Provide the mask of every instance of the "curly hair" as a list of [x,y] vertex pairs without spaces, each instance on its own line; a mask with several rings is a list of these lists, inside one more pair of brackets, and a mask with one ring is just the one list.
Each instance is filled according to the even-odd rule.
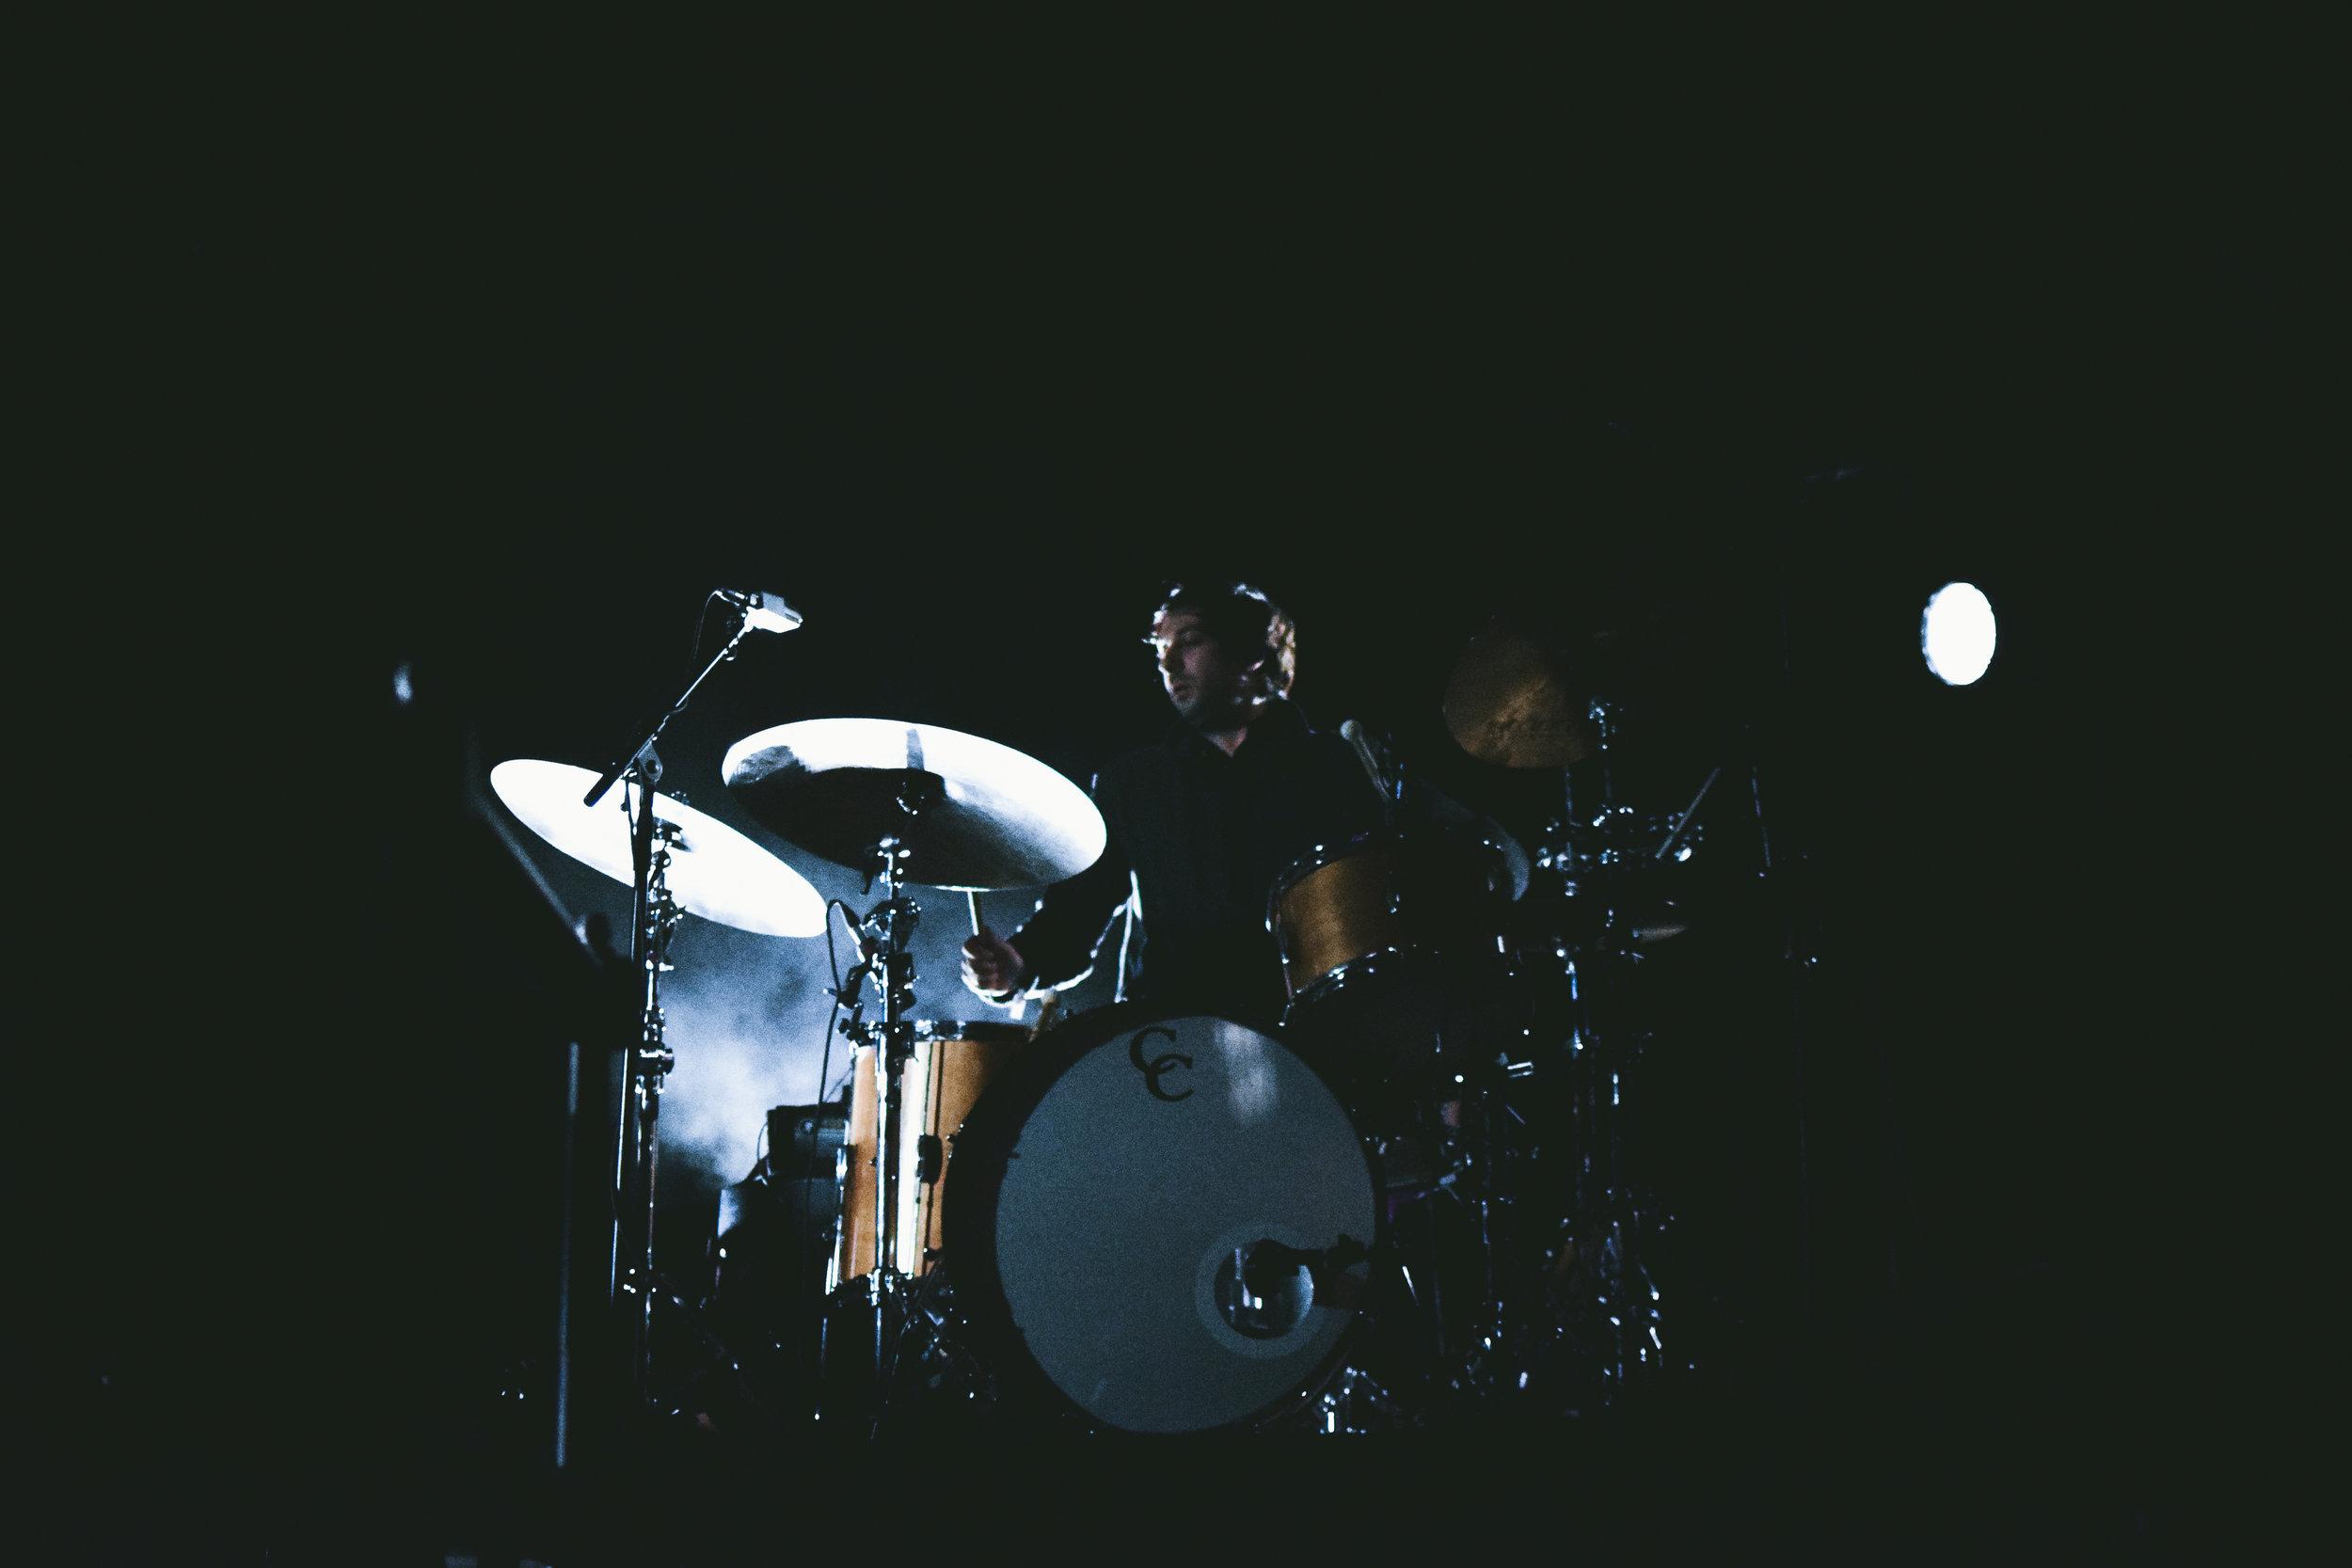
[[1199,588],[1172,583],[1150,620],[1153,632],[1170,613],[1190,612],[1199,616],[1203,630],[1230,655],[1250,662],[1264,657],[1263,696],[1286,695],[1295,677],[1296,628],[1295,622],[1260,589],[1241,581]]

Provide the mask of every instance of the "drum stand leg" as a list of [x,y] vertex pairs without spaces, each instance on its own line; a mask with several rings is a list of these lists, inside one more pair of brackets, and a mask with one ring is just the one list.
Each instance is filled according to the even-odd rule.
[[[1590,714],[1601,736],[1598,813],[1580,818],[1572,791],[1565,795],[1567,862],[1585,868],[1583,879],[1600,907],[1600,930],[1565,963],[1566,1127],[1573,1155],[1553,1251],[1542,1259],[1549,1277],[1527,1301],[1550,1303],[1553,1320],[1543,1338],[1565,1350],[1592,1397],[1603,1407],[1621,1402],[1629,1387],[1660,1372],[1665,1365],[1662,1298],[1650,1266],[1649,1244],[1669,1220],[1638,1180],[1639,1129],[1629,1124],[1628,1097],[1639,1098],[1635,1070],[1648,1035],[1640,1025],[1638,952],[1627,917],[1622,812],[1613,802],[1608,766],[1612,727],[1609,705],[1595,703]],[[1600,835],[1589,853],[1581,853],[1576,839],[1590,829]]]
[[730,1376],[739,1398],[743,1394],[742,1370],[732,1349],[703,1322],[698,1306],[655,1268],[655,1225],[659,1160],[659,1120],[663,1082],[675,1061],[665,1040],[659,979],[673,970],[668,948],[682,911],[666,889],[672,845],[681,836],[675,825],[651,817],[651,784],[659,764],[647,753],[648,768],[625,772],[636,802],[638,851],[642,871],[636,904],[638,922],[634,947],[644,984],[638,1037],[631,1050],[618,1141],[611,1287],[615,1305],[628,1318],[628,1379],[641,1409],[651,1410],[657,1391],[653,1374],[653,1326],[657,1302],[669,1302],[703,1352]]
[[[872,1055],[878,1076],[873,1227],[874,1257],[864,1292],[874,1321],[859,1382],[868,1399],[869,1431],[878,1430],[887,1409],[899,1350],[922,1306],[898,1262],[903,1152],[906,1146],[904,1072],[913,1053],[911,1009],[914,978],[909,940],[921,912],[902,893],[910,848],[896,836],[885,836],[874,847],[885,897],[866,914],[861,927],[867,941],[867,976],[878,962],[883,1015],[879,1024],[852,1025],[852,1037],[876,1048]],[[912,817],[920,802],[902,800],[901,805]],[[829,1365],[819,1384],[829,1389],[833,1383]],[[825,1340],[829,1355],[833,1336]]]
[[634,955],[644,981],[638,1038],[630,1053],[615,1170],[616,1196],[611,1280],[613,1300],[628,1316],[629,1380],[641,1402],[651,1396],[651,1330],[656,1297],[675,1294],[656,1274],[653,1264],[661,1086],[675,1059],[664,1039],[664,1020],[659,998],[660,974],[670,970],[669,944],[682,911],[666,891],[666,872],[678,830],[653,817],[653,788],[660,764],[649,754],[624,775],[632,788],[634,848],[640,873],[636,891]]
[[1360,1435],[1394,1429],[1406,1425],[1403,1408],[1390,1391],[1365,1372],[1351,1367],[1343,1370],[1317,1402],[1316,1433],[1326,1435]]
[[[1595,1308],[1592,1338],[1599,1347],[1603,1403],[1615,1403],[1634,1383],[1658,1377],[1666,1368],[1662,1295],[1648,1262],[1649,1244],[1671,1220],[1639,1180],[1629,1148],[1627,1103],[1630,1076],[1647,1035],[1630,1023],[1611,1027],[1597,1041],[1580,1018],[1579,1042],[1584,1069],[1576,1091],[1582,1180],[1576,1207],[1577,1242],[1586,1266],[1578,1291]],[[1606,968],[1616,972],[1622,991],[1631,992],[1638,955],[1621,946]]]
[[1511,1374],[1522,1359],[1520,1314],[1513,1307],[1514,1289],[1497,1266],[1515,1243],[1511,1222],[1517,1206],[1500,1122],[1510,1114],[1498,1090],[1483,1086],[1469,1101],[1462,1144],[1453,1163],[1461,1177],[1450,1189],[1472,1228],[1478,1292],[1467,1320],[1470,1339],[1465,1349],[1449,1356],[1449,1386],[1455,1394],[1483,1398],[1518,1384]]

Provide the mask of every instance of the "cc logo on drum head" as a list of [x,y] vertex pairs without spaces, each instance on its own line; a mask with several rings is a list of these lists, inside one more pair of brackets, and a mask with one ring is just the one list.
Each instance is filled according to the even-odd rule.
[[1144,1076],[1148,1092],[1156,1099],[1170,1102],[1180,1101],[1190,1097],[1194,1091],[1189,1086],[1179,1093],[1169,1093],[1160,1086],[1160,1077],[1171,1069],[1171,1064],[1189,1069],[1194,1066],[1191,1055],[1169,1052],[1147,1060],[1144,1055],[1142,1042],[1147,1037],[1157,1035],[1165,1037],[1172,1044],[1176,1038],[1173,1030],[1156,1025],[1138,1032],[1131,1041],[1129,1055],[1132,1063]]

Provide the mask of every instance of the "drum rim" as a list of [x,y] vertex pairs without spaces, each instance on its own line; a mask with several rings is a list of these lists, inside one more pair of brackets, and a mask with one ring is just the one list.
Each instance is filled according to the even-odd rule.
[[[959,1173],[958,1206],[950,1212],[976,1235],[993,1236],[1002,1184],[1019,1131],[1048,1091],[1079,1058],[1125,1033],[1177,1020],[1207,1019],[1246,1028],[1281,1047],[1322,1085],[1347,1117],[1374,1199],[1369,1281],[1388,1262],[1391,1242],[1381,1175],[1369,1143],[1347,1099],[1312,1061],[1279,1035],[1220,1014],[1148,1001],[1110,1005],[1063,1023],[1053,1032],[1052,1046],[1028,1052],[991,1079],[967,1118],[955,1153],[960,1160],[990,1154]],[[943,1251],[962,1309],[999,1380],[1092,1433],[1148,1446],[1254,1433],[1327,1384],[1359,1346],[1369,1317],[1360,1305],[1314,1371],[1273,1403],[1232,1421],[1181,1433],[1139,1433],[1107,1423],[1089,1412],[1057,1385],[1032,1353],[1013,1318],[992,1247],[973,1246],[960,1252],[955,1236],[946,1235]]]
[[1311,1011],[1319,1000],[1344,989],[1350,981],[1375,978],[1384,968],[1392,969],[1404,964],[1433,962],[1438,958],[1435,950],[1416,942],[1385,945],[1345,959],[1314,979],[1289,999],[1280,1019],[1285,1029]]
[[926,1019],[908,1020],[914,1039],[935,1041],[966,1041],[977,1043],[1025,1044],[1034,1038],[1034,1031],[1024,1025],[1004,1020],[964,1019]]

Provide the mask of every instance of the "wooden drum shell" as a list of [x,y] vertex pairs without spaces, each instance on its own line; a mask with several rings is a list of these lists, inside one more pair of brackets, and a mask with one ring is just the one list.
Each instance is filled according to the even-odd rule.
[[[906,1123],[901,1144],[896,1267],[910,1276],[927,1274],[947,1240],[947,1199],[955,1137],[988,1084],[1032,1037],[1026,1028],[1004,1022],[961,1022],[924,1020],[914,1024],[913,1053],[905,1068],[903,1097]],[[836,1254],[836,1279],[846,1281],[871,1273],[874,1263],[878,1114],[882,1091],[875,1047],[860,1046],[853,1054],[842,1219]],[[940,1165],[934,1183],[918,1180],[922,1138],[939,1139]]]

